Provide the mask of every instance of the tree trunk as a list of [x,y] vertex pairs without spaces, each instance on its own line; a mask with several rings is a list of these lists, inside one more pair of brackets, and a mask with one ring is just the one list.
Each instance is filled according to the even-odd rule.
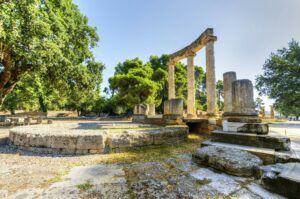
[[2,105],[4,101],[6,96],[12,91],[16,84],[17,74],[13,74],[12,67],[12,58],[9,49],[4,45],[0,43],[0,64],[5,68],[1,71],[0,72],[0,106]]
[[44,102],[44,100],[42,96],[40,96],[39,98],[40,110],[41,108],[42,112],[47,113],[47,106]]

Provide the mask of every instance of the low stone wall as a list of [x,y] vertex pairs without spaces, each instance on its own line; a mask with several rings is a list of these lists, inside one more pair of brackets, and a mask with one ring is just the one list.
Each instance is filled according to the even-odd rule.
[[93,129],[87,130],[67,128],[68,129],[58,128],[54,125],[37,125],[33,126],[17,127],[10,130],[9,137],[10,142],[21,149],[33,151],[56,152],[66,154],[83,154],[104,153],[112,151],[122,151],[144,147],[151,146],[175,144],[179,142],[187,140],[188,130],[187,126],[179,126],[161,127],[157,129],[134,130],[125,130],[121,132],[116,132],[108,130],[99,130]]
[[82,154],[91,153],[100,153],[104,152],[105,145],[104,145],[107,135],[106,131],[99,133],[94,130],[76,130],[66,129],[62,130],[58,129],[51,129],[50,125],[37,125],[35,126],[17,127],[10,130],[9,135],[9,139],[12,144],[21,147],[21,149],[25,149],[34,150],[37,148],[43,148],[54,149],[55,152],[70,153]]
[[139,130],[141,131],[129,130],[122,132],[124,133],[119,133],[111,134],[107,139],[106,145],[106,149],[108,149],[116,152],[120,151],[124,151],[132,149],[137,149],[143,147],[151,146],[168,145],[172,145],[187,140],[188,132],[188,127],[166,127],[156,130]]

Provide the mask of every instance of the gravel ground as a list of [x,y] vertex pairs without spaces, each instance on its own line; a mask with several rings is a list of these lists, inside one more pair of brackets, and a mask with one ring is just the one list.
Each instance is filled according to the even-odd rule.
[[[11,196],[23,190],[27,191],[31,189],[40,191],[37,192],[43,192],[63,179],[60,179],[74,169],[80,166],[85,166],[98,165],[103,162],[103,160],[110,158],[110,155],[96,155],[74,156],[48,155],[42,155],[19,151],[15,148],[6,145],[4,146],[0,146],[0,198],[4,198],[6,196]],[[233,186],[225,185],[228,187],[221,186],[218,180],[219,175],[213,173],[208,177],[216,175],[216,179],[209,179],[213,183],[209,186],[215,186],[214,189],[208,189],[204,190],[203,194],[207,194],[214,193],[214,190],[218,190],[222,196],[229,195],[233,198],[241,198],[244,194],[248,195],[248,198],[265,198],[264,195],[270,197],[269,193],[265,192],[261,187],[252,181],[246,188],[237,188],[236,183],[240,183],[239,180],[229,176],[232,180],[228,180],[233,183]],[[140,163],[133,165],[128,165],[124,167],[126,172],[133,170],[137,173],[130,175],[131,179],[127,179],[129,188],[133,190],[133,194],[139,193],[140,186],[147,186],[153,182],[154,182],[154,186],[166,186],[164,185],[158,185],[156,179],[143,179],[146,181],[134,181],[134,178],[145,174],[144,169],[147,165]],[[191,174],[195,179],[200,179],[199,183],[206,183],[206,179],[203,179],[203,174],[211,172],[207,170],[204,169],[200,170],[193,170]],[[0,128],[0,136],[4,137],[8,135],[9,128]],[[180,184],[182,179],[189,180],[180,174],[176,183]],[[149,168],[154,169],[161,163],[151,163]],[[72,123],[77,121],[65,121],[61,122],[57,122],[63,125],[67,123]],[[82,126],[86,126],[87,121],[82,121]],[[231,193],[225,191],[232,187],[232,191]],[[166,171],[161,171],[164,176]],[[280,197],[278,196],[270,195],[273,197]],[[89,196],[85,198],[94,198]],[[229,179],[227,175],[225,179]],[[192,166],[188,164],[185,166]],[[165,165],[163,170],[166,169]],[[171,182],[173,178],[169,180]],[[190,190],[186,188],[188,192]]]

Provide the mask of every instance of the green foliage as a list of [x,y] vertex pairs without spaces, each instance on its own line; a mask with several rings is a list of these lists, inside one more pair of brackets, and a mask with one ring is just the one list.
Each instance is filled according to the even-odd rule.
[[137,58],[132,60],[127,60],[123,63],[119,63],[116,69],[115,73],[113,77],[109,78],[110,88],[113,94],[112,99],[116,104],[115,105],[120,108],[116,111],[119,113],[125,113],[131,110],[135,104],[144,103],[155,104],[156,92],[158,88],[158,84],[151,79],[153,74],[153,70],[149,64],[145,64]]
[[[161,56],[151,56],[148,62],[144,63],[137,58],[132,60],[127,60],[124,62],[117,65],[114,76],[109,79],[110,90],[112,97],[107,100],[106,107],[104,109],[110,113],[115,113],[117,114],[130,112],[135,104],[142,103],[153,103],[157,106],[157,111],[161,113],[163,112],[163,102],[168,99],[168,69],[167,64],[169,59],[168,55],[163,55]],[[182,99],[186,102],[187,94],[187,72],[186,65],[180,62],[178,62],[175,67],[175,75],[176,97]],[[198,96],[204,95],[203,86],[205,79],[205,73],[201,67],[195,66],[196,91]],[[201,99],[197,97],[198,108],[203,109],[203,106],[200,105]],[[108,93],[107,87],[104,92]]]
[[206,79],[205,77],[206,75],[202,67],[196,66],[195,67],[195,71],[196,89],[196,109],[201,110],[206,110],[206,92],[205,94],[206,86]]
[[294,115],[299,116],[300,114],[300,64],[300,46],[296,41],[292,40],[289,44],[289,47],[278,50],[277,53],[272,53],[269,59],[267,59],[263,67],[264,73],[256,78],[256,88],[259,92],[260,95],[266,95],[275,100],[274,106],[276,110],[280,112],[285,115]]
[[86,191],[92,188],[94,186],[88,182],[86,183],[85,183],[77,185],[77,188],[81,191]]
[[27,0],[22,1],[9,1],[0,4],[1,15],[0,16],[0,56],[0,63],[1,67],[0,72],[0,105],[7,96],[2,109],[8,109],[12,111],[16,109],[35,110],[46,112],[50,109],[58,109],[67,107],[69,109],[85,112],[91,110],[96,106],[95,102],[99,98],[100,86],[102,79],[103,64],[95,61],[91,50],[97,43],[99,39],[95,28],[89,26],[87,17],[81,14],[76,5],[70,0],[39,1]]
[[264,104],[263,100],[259,97],[258,96],[255,100],[255,107],[258,109],[262,109],[260,108],[264,106]]
[[[26,73],[37,77],[34,81],[42,83],[40,86],[35,85],[33,89],[41,86],[40,92],[45,91],[42,87],[46,87],[50,86],[56,89],[49,89],[53,92],[57,90],[61,96],[61,84],[67,85],[67,88],[78,90],[90,89],[90,86],[82,85],[71,85],[78,83],[88,83],[90,78],[89,73],[94,73],[89,67],[98,68],[90,65],[103,65],[94,61],[91,48],[95,46],[99,40],[95,28],[89,26],[87,17],[81,14],[77,6],[70,0],[55,0],[51,1],[47,0],[43,1],[31,0],[18,1],[12,0],[0,4],[0,62],[1,67],[0,76],[0,104],[2,104],[4,99],[13,89],[20,80],[25,81],[22,77]],[[48,94],[44,92],[44,99],[40,101],[48,105]],[[20,84],[19,87],[25,87]],[[41,108],[46,110],[46,107]],[[16,94],[22,90],[19,90]]]
[[217,103],[219,112],[220,111],[222,111],[224,107],[224,103],[223,99],[224,93],[224,87],[223,82],[222,80],[218,80],[216,84],[217,98]]

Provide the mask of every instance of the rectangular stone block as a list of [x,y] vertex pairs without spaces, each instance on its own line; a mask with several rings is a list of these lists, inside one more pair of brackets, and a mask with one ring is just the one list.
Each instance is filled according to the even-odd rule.
[[65,135],[59,136],[56,135],[52,136],[45,136],[47,145],[50,143],[50,148],[68,149],[76,149],[77,137],[75,136],[69,136]]
[[6,115],[0,115],[0,122],[5,122],[7,117]]
[[80,135],[82,136],[78,136],[77,140],[76,149],[79,150],[102,150],[104,147],[104,142],[105,138],[103,136],[99,135]]
[[149,109],[148,114],[150,116],[154,116],[155,114],[155,104],[148,104]]
[[179,99],[172,99],[170,100],[166,100],[164,103],[164,115],[183,115],[183,100]]
[[273,149],[280,151],[289,151],[291,147],[290,139],[286,137],[278,136],[279,137],[264,135],[258,135],[246,133],[239,133],[231,132],[217,131],[217,130],[212,133],[212,137],[211,140],[217,142],[221,142],[225,143],[241,145],[250,146]]

